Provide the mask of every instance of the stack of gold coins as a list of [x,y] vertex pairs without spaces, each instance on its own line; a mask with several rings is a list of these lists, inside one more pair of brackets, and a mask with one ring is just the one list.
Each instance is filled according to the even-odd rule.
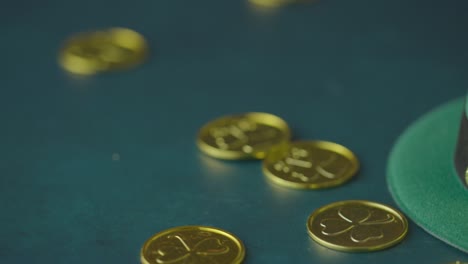
[[107,71],[131,68],[143,62],[148,54],[148,46],[143,36],[132,30],[124,28],[110,28],[112,29],[85,33],[80,33],[68,39],[65,43],[59,54],[59,64],[66,70],[74,74],[85,75],[89,75]]

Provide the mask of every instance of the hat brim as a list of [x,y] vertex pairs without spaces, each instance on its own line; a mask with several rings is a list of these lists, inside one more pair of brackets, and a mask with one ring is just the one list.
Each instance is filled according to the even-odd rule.
[[399,138],[390,154],[387,169],[387,182],[392,196],[403,212],[417,224],[434,236],[463,251],[468,252],[468,237],[466,232],[468,228],[468,192],[459,180],[454,167],[454,156],[461,116],[464,111],[464,97],[443,105],[428,113],[412,124]]

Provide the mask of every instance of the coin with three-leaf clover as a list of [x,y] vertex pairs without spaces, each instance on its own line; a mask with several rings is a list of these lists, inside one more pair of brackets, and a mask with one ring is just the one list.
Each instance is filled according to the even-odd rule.
[[203,126],[200,130],[197,139],[197,145],[201,151],[210,156],[221,159],[229,159],[233,160],[240,159],[261,159],[265,157],[266,153],[272,146],[289,141],[291,134],[290,130],[286,122],[279,117],[268,113],[254,112],[237,114],[221,117],[210,122]]
[[406,217],[397,210],[385,205],[368,201],[354,200],[336,202],[322,207],[313,212],[308,219],[307,224],[308,233],[314,241],[324,246],[335,250],[346,251],[372,251],[381,250],[392,246],[403,240],[407,233],[408,229],[408,223]]
[[141,252],[141,264],[166,264],[179,263],[202,264],[237,264],[242,263],[245,255],[245,247],[239,238],[223,230],[214,227],[198,226],[183,226],[169,229],[156,234],[146,241],[143,246]]
[[273,182],[286,187],[306,189],[316,189],[332,187],[340,185],[349,180],[355,175],[359,168],[359,161],[352,151],[343,146],[336,143],[324,141],[299,141],[277,145],[269,150],[263,162],[263,171],[267,178]]

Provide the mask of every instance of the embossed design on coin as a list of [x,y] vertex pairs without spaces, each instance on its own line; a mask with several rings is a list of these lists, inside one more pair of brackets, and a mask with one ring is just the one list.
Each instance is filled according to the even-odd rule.
[[334,203],[320,208],[311,214],[308,220],[307,227],[310,235],[314,240],[320,244],[333,249],[345,251],[370,251],[383,249],[391,246],[401,241],[405,236],[407,232],[408,226],[406,218],[399,211],[384,205],[367,201],[357,201],[353,200]]
[[144,244],[141,254],[141,260],[143,264],[154,264],[191,263],[195,264],[199,263],[234,264],[241,263],[245,253],[244,247],[238,238],[224,231],[215,228],[198,226],[188,226],[184,227],[179,227],[167,230],[155,235]]
[[229,159],[263,158],[267,150],[272,146],[289,140],[290,136],[290,132],[286,123],[280,118],[270,114],[264,113],[247,113],[243,114],[223,117],[215,120],[205,125],[200,131],[198,136],[197,143],[200,149],[207,154],[216,158]]
[[181,234],[167,236],[168,242],[157,250],[150,253],[157,258],[155,258],[157,263],[175,263],[182,260],[187,259],[192,262],[203,261],[201,260],[196,260],[200,257],[221,255],[229,252],[230,248],[224,245],[228,240],[221,241],[219,238],[212,238],[210,233],[201,232],[194,236],[195,238],[200,237],[207,236],[194,244],[193,249],[187,244],[192,239],[185,239]]
[[395,217],[390,214],[386,214],[385,218],[370,221],[369,219],[372,218],[374,212],[379,213],[375,211],[360,207],[342,207],[338,209],[338,218],[330,218],[324,219],[319,223],[323,228],[321,232],[325,235],[330,236],[338,236],[346,233],[353,242],[358,243],[362,243],[371,240],[375,240],[382,239],[384,236],[381,225],[389,224],[395,221]]
[[271,149],[268,153],[263,164],[263,170],[266,176],[275,183],[288,187],[297,188],[311,188],[309,189],[323,188],[335,186],[343,183],[350,179],[357,171],[359,167],[359,163],[356,157],[351,151],[344,147],[335,143],[322,141],[306,141],[302,142],[293,142],[288,145],[282,145]]
[[221,149],[226,150],[240,150],[246,153],[251,153],[256,144],[258,145],[273,139],[281,132],[278,129],[258,124],[248,119],[243,118],[238,120],[232,120],[232,123],[219,127],[215,127],[210,130],[210,134],[215,140],[216,145]]

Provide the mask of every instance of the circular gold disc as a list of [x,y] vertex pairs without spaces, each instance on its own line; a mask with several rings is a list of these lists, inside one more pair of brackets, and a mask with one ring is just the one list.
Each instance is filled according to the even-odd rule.
[[293,0],[249,0],[250,2],[251,3],[261,7],[274,8],[283,6],[291,3],[295,1]]
[[88,75],[104,71],[129,68],[140,63],[146,58],[148,49],[145,39],[138,33],[132,30],[123,28],[112,28],[107,30],[77,34],[69,39],[61,50],[59,56],[59,62],[62,67],[68,71],[75,74]]
[[197,226],[183,226],[166,230],[155,235],[145,242],[141,251],[141,263],[144,264],[184,263],[197,264],[216,263],[221,264],[237,264],[241,263],[245,255],[245,248],[242,242],[235,236],[223,230],[211,227]]
[[357,158],[350,150],[343,146],[335,143],[323,141],[299,141],[286,144],[277,145],[269,150],[263,162],[263,171],[267,178],[277,184],[287,187],[305,189],[316,189],[332,187],[342,184],[350,179],[359,170],[359,163]]
[[59,57],[59,62],[62,67],[68,71],[75,74],[87,75],[94,74],[108,67],[106,66],[99,56],[103,47],[108,41],[105,35],[98,33],[88,33],[86,34],[82,33],[70,38],[66,43],[60,52]]
[[335,250],[344,251],[375,251],[384,249],[399,243],[406,236],[408,229],[408,223],[406,217],[398,211],[388,206],[369,201],[352,200],[333,203],[320,208],[313,212],[308,219],[307,224],[308,233],[316,242],[324,246]]
[[142,62],[146,58],[148,51],[147,43],[143,36],[132,30],[124,28],[112,28],[105,32],[108,34],[109,44],[106,48],[102,50],[101,56],[102,60],[108,63],[110,69],[114,69],[129,68]]
[[274,145],[286,142],[290,139],[290,129],[284,120],[272,114],[254,112],[222,117],[210,122],[201,128],[198,135],[197,144],[200,150],[213,157],[223,159],[246,159],[253,158],[260,159],[264,158],[267,151]]

